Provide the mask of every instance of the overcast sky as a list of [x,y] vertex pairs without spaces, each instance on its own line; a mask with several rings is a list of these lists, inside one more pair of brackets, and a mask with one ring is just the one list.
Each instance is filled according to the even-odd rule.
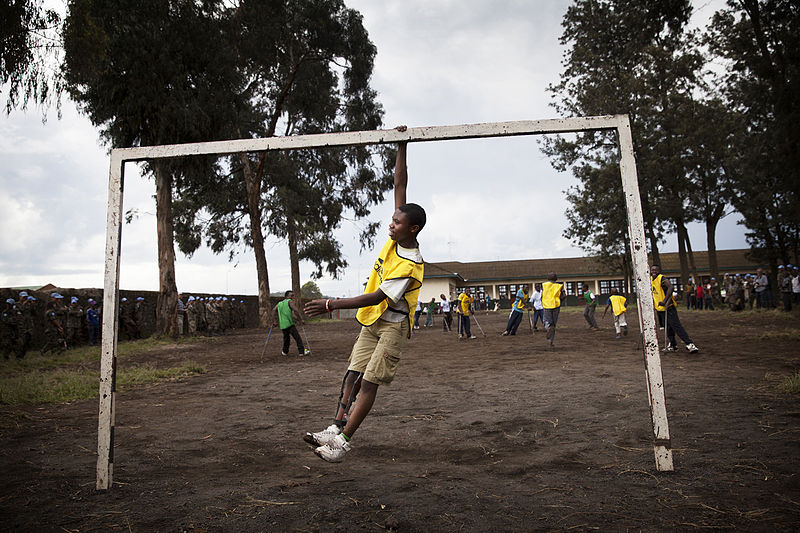
[[[362,12],[371,39],[378,48],[373,83],[385,110],[385,125],[423,126],[554,118],[546,86],[558,80],[563,52],[558,42],[567,1],[427,0],[345,0],[348,5]],[[109,159],[94,127],[65,100],[61,121],[52,110],[45,125],[36,110],[0,117],[0,229],[0,286],[33,286],[51,283],[63,287],[102,287]],[[561,236],[566,226],[564,191],[576,183],[570,175],[555,172],[540,151],[535,136],[500,139],[431,142],[408,145],[409,198],[427,210],[428,224],[420,235],[421,250],[426,261],[477,261],[579,256],[584,253]],[[122,289],[158,289],[154,192],[154,184],[129,164],[126,169],[125,210],[136,208],[142,215],[123,227],[121,281]],[[244,248],[233,263],[204,249],[188,259],[177,253],[178,290],[241,294],[257,294],[253,252]],[[358,295],[374,259],[374,250],[359,254],[358,230],[349,221],[337,231],[350,266],[340,281],[324,278],[317,282],[327,296]],[[270,236],[266,247],[271,291],[283,291],[291,286],[286,241]],[[735,215],[725,218],[717,230],[718,249],[746,247],[744,232]],[[393,209],[390,193],[385,203],[374,208],[372,219],[382,221],[377,247],[387,238],[388,221]],[[694,250],[706,250],[704,227],[694,223],[690,229]],[[704,21],[721,2],[696,2],[696,20]],[[671,235],[661,250],[676,251],[675,237]],[[302,283],[308,281],[312,267],[301,264]]]

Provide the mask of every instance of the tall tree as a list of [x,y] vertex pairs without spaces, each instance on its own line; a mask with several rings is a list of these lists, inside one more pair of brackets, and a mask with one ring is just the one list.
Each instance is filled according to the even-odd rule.
[[0,7],[0,85],[7,86],[6,114],[17,107],[24,109],[31,103],[39,105],[45,108],[54,103],[58,106],[63,88],[57,56],[61,49],[60,31],[60,16],[55,10],[43,8],[43,0],[6,0]]
[[779,262],[797,262],[800,233],[800,130],[797,126],[800,116],[800,6],[795,0],[729,0],[726,7],[715,14],[706,36],[712,52],[727,65],[717,84],[726,105],[740,114],[740,122],[732,129],[734,148],[729,166],[735,173],[733,204],[742,215],[753,255],[769,263],[774,273]]
[[[102,138],[113,147],[141,146],[202,141],[224,138],[232,111],[226,92],[236,82],[227,66],[233,59],[226,47],[208,45],[220,41],[219,9],[216,3],[210,0],[199,3],[192,0],[111,0],[100,2],[89,0],[71,0],[64,28],[64,69],[69,93],[96,126],[100,127]],[[174,334],[177,293],[174,264],[173,224],[172,203],[175,187],[180,188],[188,175],[186,162],[156,160],[145,165],[145,173],[154,176],[156,184],[159,280],[159,293],[156,312],[158,333]]]
[[[686,215],[687,180],[684,158],[686,147],[679,126],[684,119],[682,110],[696,86],[696,71],[703,58],[694,50],[691,36],[685,29],[692,9],[689,0],[673,0],[655,3],[642,0],[576,0],[564,16],[561,43],[567,47],[561,81],[548,88],[556,99],[554,106],[562,115],[629,114],[636,150],[646,234],[654,261],[659,262],[658,245],[666,228],[672,226],[685,229]],[[607,148],[616,142],[605,133],[592,132],[545,142],[545,152],[562,168],[578,165],[573,171],[580,180],[591,180],[608,175],[607,167],[618,173],[618,152]],[[598,219],[587,209],[575,209],[574,214],[587,213],[586,217],[575,218],[572,222],[609,235],[609,240],[623,242],[628,229],[609,218]],[[623,205],[621,185],[620,179],[604,182],[607,194],[616,197],[616,205]],[[592,250],[601,257],[617,255],[613,248],[605,249],[596,242]],[[583,182],[584,190],[599,190],[602,185]],[[580,165],[588,165],[603,172],[586,172]],[[608,215],[622,218],[624,210]],[[581,198],[581,194],[572,194],[571,201]]]
[[[229,41],[237,55],[236,69],[244,81],[241,92],[234,95],[239,111],[231,117],[240,137],[269,137],[278,134],[289,135],[379,128],[383,112],[370,82],[375,52],[358,12],[345,7],[341,0],[245,1],[234,6],[230,11]],[[265,229],[288,240],[293,268],[293,289],[299,297],[299,261],[304,258],[327,264],[330,272],[339,272],[345,264],[332,232],[343,218],[343,208],[351,208],[357,217],[368,215],[368,206],[379,201],[392,182],[379,178],[374,157],[385,153],[379,149],[362,147],[336,151],[336,157],[315,150],[313,155],[270,153],[255,158],[242,153],[228,164],[234,171],[221,178],[231,193],[221,198],[210,188],[204,189],[210,195],[187,203],[178,228],[191,232],[178,240],[190,247],[203,239],[197,234],[205,231],[213,250],[224,250],[241,243],[252,247],[258,268],[260,321],[265,325],[269,320],[269,285],[263,241]],[[202,224],[204,209],[214,211],[214,217],[240,226],[219,231],[217,223]],[[234,183],[243,175],[244,189]]]

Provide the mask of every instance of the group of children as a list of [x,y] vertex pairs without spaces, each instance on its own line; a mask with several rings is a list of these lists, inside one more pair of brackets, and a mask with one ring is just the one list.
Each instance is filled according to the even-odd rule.
[[[407,173],[406,162],[406,143],[401,141],[397,151],[394,178],[395,211],[389,225],[389,239],[382,248],[371,272],[364,294],[351,298],[311,300],[304,307],[305,314],[312,317],[338,309],[358,309],[356,318],[362,327],[351,352],[348,366],[343,378],[332,424],[322,431],[305,433],[303,439],[314,447],[315,454],[328,462],[339,462],[351,449],[351,440],[373,406],[379,387],[392,382],[403,352],[403,346],[414,328],[412,321],[417,304],[424,271],[424,266],[416,235],[425,227],[426,217],[424,209],[416,204],[406,202]],[[552,271],[530,299],[525,288],[518,291],[504,335],[514,335],[521,321],[523,311],[532,302],[535,312],[540,311],[550,346],[554,346],[561,301],[565,296],[563,284],[558,282],[556,274]],[[661,275],[658,266],[653,266],[651,277],[654,305],[671,341],[668,347],[674,350],[676,333],[684,340],[690,353],[697,351],[677,318],[671,283]],[[456,303],[460,338],[472,339],[470,313],[473,297],[464,291]],[[615,291],[610,295],[606,309],[612,307],[617,337],[627,334],[625,298]],[[591,327],[598,328],[594,319],[595,296],[589,293],[585,315]],[[442,329],[449,330],[452,320],[449,301],[441,294],[445,318]],[[286,316],[291,316],[294,309],[287,303]],[[396,129],[402,132],[407,129],[402,125]]]

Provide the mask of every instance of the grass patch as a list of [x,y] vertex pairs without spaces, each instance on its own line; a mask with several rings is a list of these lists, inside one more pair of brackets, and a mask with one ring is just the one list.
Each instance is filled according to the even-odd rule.
[[[22,359],[12,359],[0,363],[0,376],[19,373],[39,369],[50,369],[58,367],[90,362],[100,361],[101,355],[101,346],[80,346],[58,354],[48,354],[41,356],[37,350],[32,350]],[[201,342],[213,342],[218,339],[194,337],[183,337],[176,339],[151,336],[147,338],[131,341],[119,342],[117,348],[117,358],[121,359],[167,346],[178,344],[189,344]]]
[[757,337],[761,340],[793,341],[800,341],[800,329],[787,329],[783,330],[769,331],[761,334]]
[[[99,371],[80,369],[57,368],[44,370],[39,369],[29,372],[0,376],[0,404],[19,405],[31,405],[45,403],[61,403],[98,397],[99,391]],[[117,389],[130,388],[137,385],[151,383],[204,373],[206,368],[191,361],[185,361],[180,366],[163,369],[154,368],[150,365],[137,366],[121,369],[117,376]]]
[[795,394],[800,393],[800,371],[796,371],[794,374],[786,378],[778,387],[780,391],[788,393]]

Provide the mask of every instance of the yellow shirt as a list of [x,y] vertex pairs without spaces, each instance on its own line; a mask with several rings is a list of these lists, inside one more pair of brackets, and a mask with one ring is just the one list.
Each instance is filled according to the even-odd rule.
[[458,298],[459,300],[459,306],[461,314],[468,317],[470,313],[469,309],[470,305],[475,299],[469,295],[465,292],[460,294]]
[[[418,298],[424,272],[424,265],[402,257],[397,254],[397,244],[395,240],[389,239],[381,251],[372,269],[364,294],[375,292],[384,280],[399,279],[411,279],[410,283],[402,297],[405,301],[409,310],[416,308]],[[372,306],[359,308],[356,317],[357,321],[364,326],[371,326],[380,318],[389,306],[390,299],[386,298],[377,304]],[[409,338],[413,329],[409,313],[408,317],[409,325]]]
[[618,316],[625,312],[626,312],[626,298],[620,295],[611,295],[609,299],[611,301],[612,309],[614,316]]
[[[666,307],[658,304],[665,299],[665,292],[662,286],[662,282],[663,274],[659,274],[656,278],[651,278],[651,289],[654,302],[655,309],[658,311],[665,311]],[[672,306],[676,305],[676,301],[673,293],[672,300]]]
[[560,300],[563,284],[548,281],[543,283],[542,305],[544,309],[554,309],[560,307]]

